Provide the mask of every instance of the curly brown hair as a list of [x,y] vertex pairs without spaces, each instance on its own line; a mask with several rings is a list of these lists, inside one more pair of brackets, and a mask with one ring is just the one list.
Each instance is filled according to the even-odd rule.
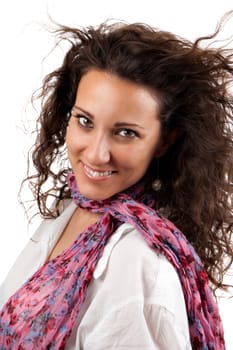
[[[41,110],[37,123],[37,140],[30,155],[35,172],[31,176],[29,171],[26,179],[29,183],[42,216],[51,218],[59,215],[58,207],[62,200],[71,196],[66,183],[66,175],[69,169],[66,157],[65,142],[67,122],[74,103],[78,84],[82,76],[92,68],[106,71],[128,80],[148,87],[161,96],[162,104],[160,114],[163,133],[176,129],[181,130],[179,139],[160,160],[159,165],[160,177],[163,183],[161,191],[156,192],[156,209],[168,208],[168,218],[182,230],[193,245],[202,260],[214,288],[224,288],[223,276],[233,260],[233,250],[231,240],[233,221],[232,199],[233,177],[233,142],[232,138],[233,122],[233,99],[230,88],[233,78],[233,50],[226,47],[214,48],[203,44],[212,42],[221,29],[221,22],[213,35],[199,38],[192,42],[165,31],[140,23],[129,24],[124,22],[110,23],[106,22],[96,27],[74,28],[60,26],[55,31],[60,43],[64,40],[70,44],[61,67],[46,76],[38,97],[41,99]],[[48,198],[55,197],[56,207],[49,206]],[[151,167],[157,177],[157,169],[153,163]]]

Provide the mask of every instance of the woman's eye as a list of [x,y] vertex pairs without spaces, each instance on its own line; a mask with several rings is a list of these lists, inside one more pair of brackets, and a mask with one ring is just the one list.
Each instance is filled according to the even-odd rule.
[[92,122],[89,118],[83,115],[77,115],[75,116],[78,120],[78,124],[83,128],[91,128],[93,127]]
[[118,135],[128,138],[134,138],[139,136],[138,133],[130,129],[121,129],[120,131],[119,129]]

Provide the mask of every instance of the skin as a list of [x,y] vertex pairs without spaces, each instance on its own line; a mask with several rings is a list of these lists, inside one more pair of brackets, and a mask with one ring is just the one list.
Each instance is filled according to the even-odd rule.
[[83,195],[91,199],[102,200],[124,190],[139,181],[146,172],[153,158],[161,156],[168,147],[168,142],[163,138],[161,130],[161,123],[159,119],[159,99],[153,94],[149,88],[125,80],[109,73],[92,69],[83,76],[78,87],[76,98],[66,136],[66,141],[68,156],[80,190]]
[[[146,87],[127,81],[109,73],[92,69],[82,77],[77,90],[76,100],[73,108],[66,135],[66,143],[69,160],[81,193],[88,198],[98,200],[106,199],[138,182],[146,172],[151,161],[155,157],[160,157],[174,140],[174,135],[164,136],[161,131],[161,123],[159,119],[160,101],[151,90]],[[71,245],[79,233],[98,220],[99,215],[77,207],[74,213],[49,256],[48,260],[54,258]]]

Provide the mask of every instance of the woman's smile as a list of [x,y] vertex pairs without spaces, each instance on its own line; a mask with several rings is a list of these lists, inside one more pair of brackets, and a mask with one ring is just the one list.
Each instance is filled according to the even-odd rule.
[[84,173],[86,174],[88,178],[95,180],[105,180],[107,179],[115,173],[116,173],[115,171],[105,170],[97,170],[90,167],[85,164],[83,164]]

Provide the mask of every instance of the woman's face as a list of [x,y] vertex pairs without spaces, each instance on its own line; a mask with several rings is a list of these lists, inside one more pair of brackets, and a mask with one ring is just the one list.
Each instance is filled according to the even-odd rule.
[[106,72],[92,69],[83,76],[77,90],[76,100],[72,111],[72,115],[67,128],[66,141],[69,160],[82,194],[91,199],[102,200],[126,189],[140,180],[146,172],[153,158],[161,155],[166,147],[161,134],[161,124],[159,118],[159,101],[148,88],[125,80]]

